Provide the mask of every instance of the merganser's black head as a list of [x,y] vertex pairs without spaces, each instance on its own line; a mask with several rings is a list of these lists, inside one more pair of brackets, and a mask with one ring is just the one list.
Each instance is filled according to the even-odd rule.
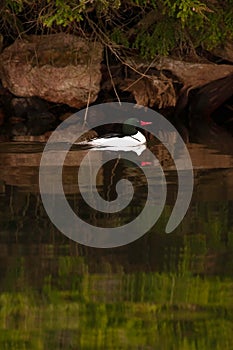
[[124,135],[130,135],[128,136],[134,135],[138,132],[137,128],[141,126],[141,127],[147,125],[152,124],[152,122],[140,121],[136,118],[128,118],[124,123],[122,129]]

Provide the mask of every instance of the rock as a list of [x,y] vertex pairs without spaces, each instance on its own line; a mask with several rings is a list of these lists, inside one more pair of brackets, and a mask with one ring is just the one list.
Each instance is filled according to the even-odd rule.
[[149,76],[148,72],[148,67],[156,69],[158,71],[166,72],[167,71],[171,72],[178,82],[182,83],[185,87],[189,86],[193,88],[196,87],[201,86],[210,82],[227,76],[233,72],[233,65],[227,65],[225,64],[219,65],[211,63],[197,63],[187,62],[176,59],[169,57],[160,57],[152,62],[136,58],[128,58],[126,62],[128,66],[137,71],[146,72],[143,75]]
[[134,79],[125,79],[120,86],[120,88],[133,94],[134,98],[139,106],[150,107],[165,108],[173,106],[174,107],[176,103],[176,94],[173,86],[172,81],[165,77],[157,77],[152,75],[150,78],[148,77],[132,80]]
[[0,34],[0,54],[2,52],[3,44],[3,35]]
[[0,126],[4,123],[5,115],[5,114],[2,108],[0,106]]
[[28,110],[27,117],[28,121],[31,122],[39,122],[42,124],[51,124],[56,120],[55,116],[51,113],[47,111],[42,111],[44,112],[33,110],[29,111]]
[[36,97],[29,97],[27,98],[13,98],[11,101],[10,105],[11,111],[13,116],[21,118],[25,118],[29,115],[30,117],[30,112],[34,111],[41,112],[41,113],[46,112],[48,107],[45,101],[42,100]]
[[25,119],[20,117],[13,117],[15,116],[9,118],[10,125],[11,124],[15,124],[20,123],[23,122],[21,123],[25,122]]
[[48,103],[36,97],[30,97],[26,98],[12,98],[10,105],[10,110],[11,116],[9,120],[11,124],[15,124],[12,128],[12,135],[40,135],[49,130],[55,126],[56,117],[52,113],[48,111]]
[[[138,69],[130,69],[132,66],[123,69],[124,65],[111,65],[109,68],[103,64],[101,69],[102,73],[102,77],[101,88],[104,93],[103,99],[108,101],[106,97],[110,91],[109,100],[112,98],[111,93],[116,94],[114,90],[118,91],[121,100],[125,98],[127,102],[136,102],[138,106],[162,108],[174,107],[176,102],[176,93],[174,88],[172,79],[163,74],[157,70],[150,71],[150,62],[148,66],[143,68],[142,70]],[[122,95],[128,92],[128,96]]]
[[23,123],[17,123],[15,124],[14,124],[12,128],[11,133],[14,136],[19,136],[26,135],[28,131],[28,130],[25,124]]
[[[189,134],[189,141],[197,143],[201,143],[227,154],[232,153],[233,145],[233,139],[232,135],[233,131],[232,114],[231,110],[228,117],[222,108],[228,100],[230,104],[231,99],[233,96],[233,73],[226,77],[212,81],[196,89],[189,89],[183,90],[183,92],[178,99],[175,112],[175,118],[177,122],[177,128],[181,131],[179,126],[183,126]],[[227,108],[231,108],[231,106],[227,104]]]
[[46,132],[45,134],[37,136],[27,135],[23,135],[13,136],[12,139],[13,141],[22,142],[40,142],[44,143],[47,142],[52,132]]
[[28,119],[26,125],[28,130],[28,134],[31,135],[41,135],[50,130],[53,128],[54,124],[52,123],[54,123],[56,119],[54,115],[47,111],[43,112],[35,111],[35,110],[28,113],[27,118]]
[[6,48],[0,56],[0,77],[2,80],[3,86],[8,88],[13,94],[24,97],[37,96],[48,101],[66,104],[73,107],[80,108],[86,105],[88,98],[90,103],[95,101],[99,93],[101,77],[101,65],[103,49],[102,45],[97,42],[93,43],[78,37],[71,35],[60,33],[60,34],[36,36],[34,35],[26,37],[26,39],[18,39],[10,46]]
[[65,120],[69,118],[73,113],[69,112],[67,112],[63,114],[59,117],[59,120],[63,122]]
[[226,43],[221,46],[218,47],[212,50],[211,52],[215,55],[222,58],[223,59],[229,61],[233,63],[233,40],[228,40],[230,41],[226,41]]

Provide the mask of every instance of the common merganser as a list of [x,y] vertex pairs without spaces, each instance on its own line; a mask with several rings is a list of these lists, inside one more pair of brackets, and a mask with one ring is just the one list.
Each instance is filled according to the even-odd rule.
[[125,150],[131,147],[137,147],[146,143],[146,138],[138,129],[138,127],[150,124],[153,122],[140,121],[135,118],[130,118],[124,122],[122,129],[122,133],[107,134],[102,137],[99,137],[88,140],[82,141],[75,144],[80,145],[86,145],[94,147],[102,148],[106,148],[123,149]]

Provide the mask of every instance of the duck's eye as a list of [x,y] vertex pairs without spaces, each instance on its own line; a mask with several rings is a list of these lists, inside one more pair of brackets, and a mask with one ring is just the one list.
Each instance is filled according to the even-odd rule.
[[140,123],[138,119],[134,118],[131,120],[131,121],[133,125],[139,125]]

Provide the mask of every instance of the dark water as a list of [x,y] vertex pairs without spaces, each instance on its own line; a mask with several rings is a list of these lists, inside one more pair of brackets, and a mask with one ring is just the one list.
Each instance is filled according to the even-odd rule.
[[[151,230],[135,242],[118,248],[102,249],[88,247],[74,242],[58,231],[48,218],[41,201],[38,184],[38,168],[43,147],[39,144],[0,144],[0,345],[0,349],[179,349],[233,349],[232,331],[233,327],[233,159],[229,156],[220,155],[197,145],[190,146],[190,152],[194,166],[194,191],[192,201],[184,220],[173,233],[167,235],[164,231],[177,195],[177,175],[172,161],[158,148],[158,154],[165,171],[168,189],[166,204],[160,219]],[[135,191],[131,205],[120,214],[103,215],[88,208],[82,200],[77,183],[77,168],[85,151],[74,150],[67,161],[63,176],[64,191],[71,206],[86,221],[102,227],[120,225],[129,221],[142,210],[146,197],[146,182],[142,172],[136,167],[117,160],[108,163],[99,173],[97,181],[98,189],[105,199],[111,200],[116,198],[115,185],[123,175],[134,183]],[[158,180],[152,171],[151,176]]]

